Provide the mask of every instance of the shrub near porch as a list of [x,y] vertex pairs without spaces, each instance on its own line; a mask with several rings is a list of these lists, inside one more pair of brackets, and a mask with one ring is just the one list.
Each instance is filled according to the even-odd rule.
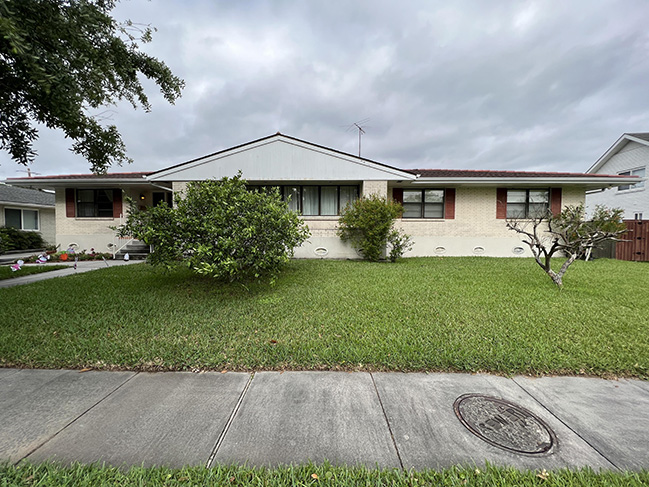
[[166,273],[143,264],[112,268],[0,291],[0,301],[13,303],[11,307],[0,307],[0,362],[1,366],[126,368],[141,370],[175,370],[346,369],[419,371],[423,370],[545,374],[560,373],[649,378],[649,311],[647,269],[644,264],[605,260],[577,262],[560,293],[531,259],[467,258],[412,258],[393,264],[346,261],[292,261],[273,287],[261,284],[245,287],[197,277],[185,268]]

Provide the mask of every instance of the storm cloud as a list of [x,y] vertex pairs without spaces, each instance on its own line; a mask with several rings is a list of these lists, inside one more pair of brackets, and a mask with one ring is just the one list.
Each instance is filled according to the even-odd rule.
[[[363,119],[362,156],[403,168],[469,168],[584,172],[622,133],[649,131],[649,55],[649,4],[645,1],[564,1],[350,2],[346,1],[266,2],[131,0],[120,3],[113,17],[156,26],[153,42],[142,46],[144,51],[165,61],[187,83],[182,98],[173,106],[166,103],[153,84],[146,84],[153,108],[149,114],[120,103],[107,114],[122,134],[134,164],[110,170],[154,170],[278,132],[351,153],[358,152],[358,133],[348,127]],[[89,164],[67,150],[71,142],[58,133],[41,128],[38,146],[39,157],[31,169],[42,174],[87,173]],[[20,168],[5,154],[0,154],[0,178],[21,176]]]

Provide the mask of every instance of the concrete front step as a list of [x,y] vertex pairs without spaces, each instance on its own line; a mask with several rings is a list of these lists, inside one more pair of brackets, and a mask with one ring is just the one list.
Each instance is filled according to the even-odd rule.
[[146,259],[150,252],[150,247],[144,243],[138,242],[134,242],[127,245],[119,251],[116,255],[116,259],[123,259],[126,253],[128,253],[130,259],[137,260],[142,260]]

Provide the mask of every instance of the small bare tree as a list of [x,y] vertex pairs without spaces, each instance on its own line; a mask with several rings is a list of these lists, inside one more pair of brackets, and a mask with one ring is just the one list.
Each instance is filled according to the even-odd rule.
[[[527,220],[507,219],[507,228],[524,236],[523,242],[528,245],[537,263],[561,290],[563,283],[563,277],[570,266],[575,260],[585,255],[589,255],[593,248],[605,241],[621,241],[619,237],[627,231],[626,226],[622,221],[623,209],[610,209],[600,205],[596,207],[591,219],[585,220],[585,207],[581,204],[574,206],[566,206],[560,215],[554,216],[549,212],[543,215],[538,215]],[[558,271],[554,271],[551,266],[551,260],[556,255],[563,255],[566,259]]]

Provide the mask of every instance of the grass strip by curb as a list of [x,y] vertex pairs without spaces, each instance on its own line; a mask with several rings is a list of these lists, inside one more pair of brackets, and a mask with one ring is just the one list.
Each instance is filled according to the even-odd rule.
[[496,467],[487,464],[483,467],[456,467],[440,470],[403,471],[396,469],[369,469],[362,467],[334,467],[329,464],[271,468],[254,468],[218,465],[214,468],[194,467],[171,469],[163,467],[147,468],[134,467],[126,471],[111,467],[77,465],[63,466],[51,463],[38,464],[22,463],[17,466],[0,466],[0,486],[7,486],[101,486],[105,485],[136,486],[269,486],[396,486],[412,487],[467,486],[513,486],[580,487],[617,486],[632,487],[649,485],[649,472],[595,472],[590,469],[547,471],[520,471],[512,468]]

